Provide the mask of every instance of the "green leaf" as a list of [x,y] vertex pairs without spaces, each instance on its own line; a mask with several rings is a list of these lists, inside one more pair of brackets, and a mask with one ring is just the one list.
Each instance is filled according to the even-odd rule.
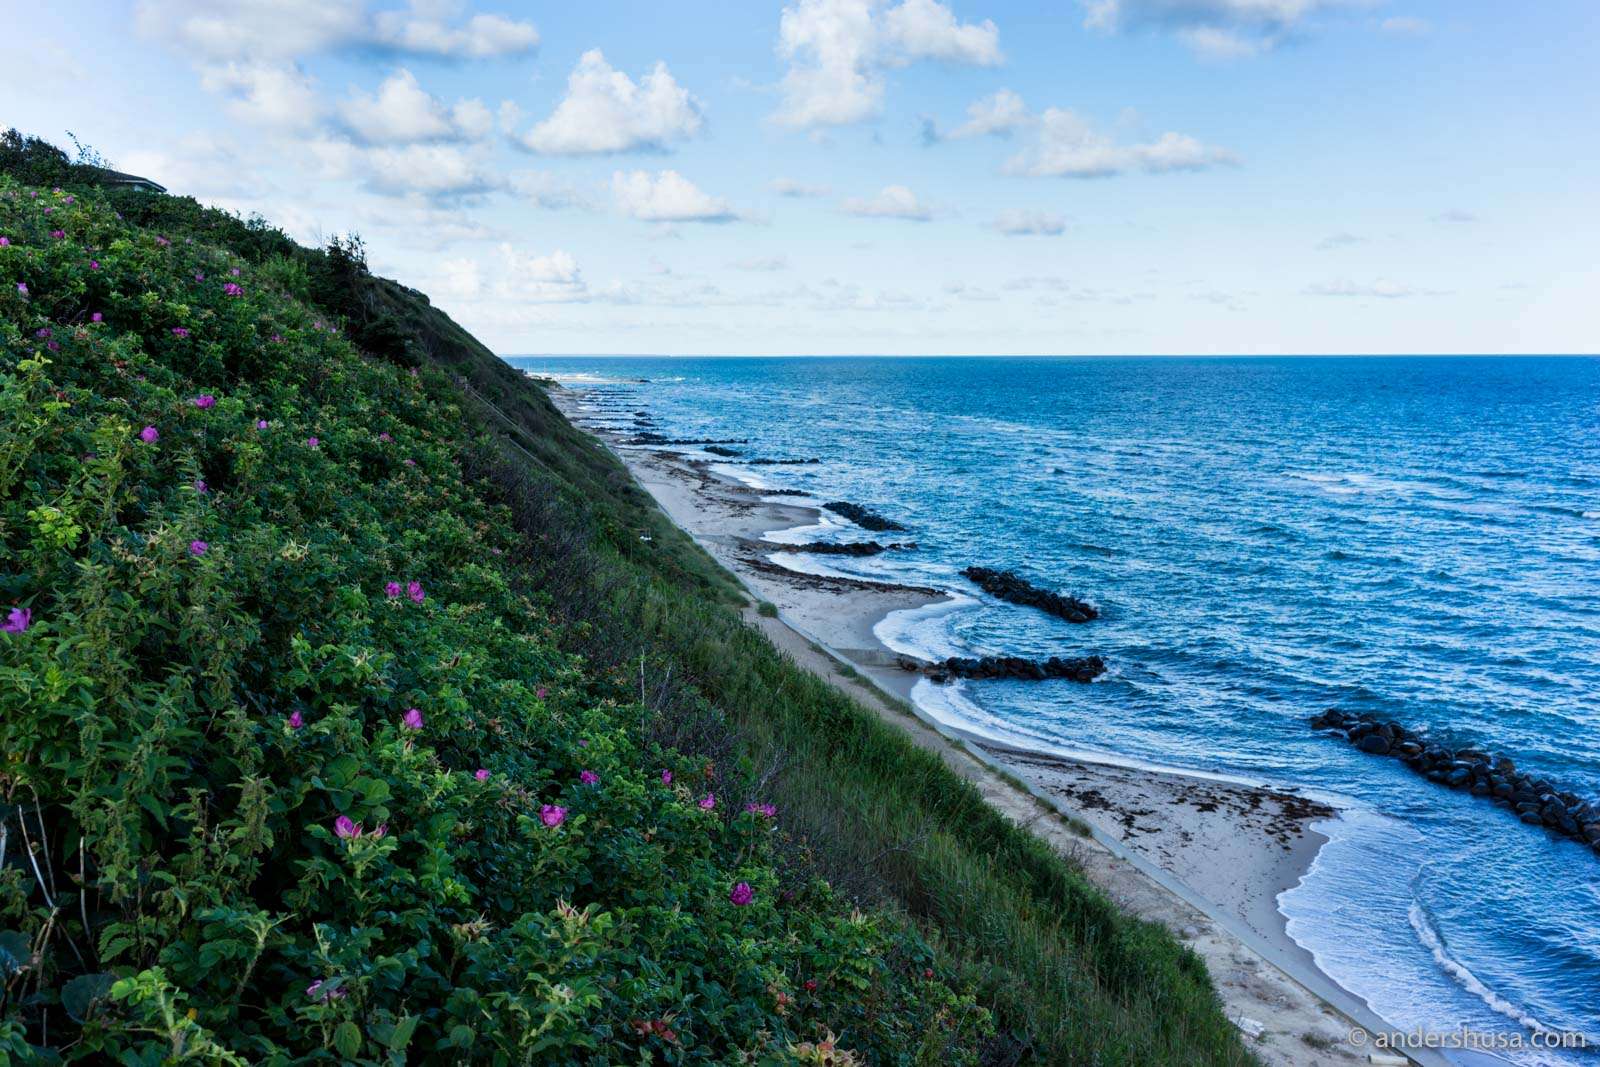
[[106,1000],[116,979],[116,975],[106,972],[76,976],[64,985],[61,992],[61,1004],[71,1019],[79,1023],[87,1022],[95,1013],[97,1004]]
[[388,1047],[392,1050],[399,1051],[404,1049],[409,1044],[421,1016],[409,1015],[400,1020],[394,1027],[392,1032],[388,1039]]
[[355,1057],[360,1050],[362,1043],[362,1036],[360,1030],[353,1021],[345,1021],[339,1025],[334,1034],[334,1044],[338,1052],[347,1059]]

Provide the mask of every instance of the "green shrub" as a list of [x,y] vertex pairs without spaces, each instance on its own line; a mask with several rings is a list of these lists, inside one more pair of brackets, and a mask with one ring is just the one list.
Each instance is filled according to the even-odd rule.
[[650,714],[620,682],[576,655],[552,599],[531,580],[538,548],[463,469],[478,444],[449,375],[405,365],[420,336],[372,283],[349,246],[317,267],[276,232],[161,196],[130,205],[102,194],[31,188],[0,176],[0,602],[0,875],[0,1059],[399,1062],[403,1057],[540,1063],[789,1061],[831,1041],[871,1063],[973,1063],[991,1028],[988,1014],[900,912],[856,909],[802,865],[778,862],[783,822],[733,803],[714,767],[661,746],[646,729]]

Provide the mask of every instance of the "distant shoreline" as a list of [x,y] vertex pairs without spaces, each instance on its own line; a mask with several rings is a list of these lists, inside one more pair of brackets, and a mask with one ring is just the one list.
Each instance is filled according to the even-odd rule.
[[1057,840],[1033,823],[1040,836],[1076,856],[1088,874],[1130,911],[1166,925],[1205,960],[1228,1013],[1248,1033],[1260,1023],[1265,1037],[1253,1047],[1271,1064],[1351,1063],[1345,1036],[1353,1025],[1387,1028],[1358,999],[1337,985],[1288,934],[1276,903],[1279,894],[1299,883],[1327,839],[1314,825],[1338,815],[1332,807],[1290,791],[1176,771],[1030,751],[935,718],[913,698],[918,685],[934,685],[896,666],[896,656],[873,631],[891,613],[951,602],[947,593],[795,570],[773,559],[768,534],[815,523],[820,510],[743,485],[712,470],[712,463],[658,447],[630,446],[615,426],[594,425],[606,416],[585,410],[576,392],[558,388],[550,393],[566,416],[610,447],[669,516],[776,614],[747,611],[747,619],[802,664],[932,746],[963,754],[995,781],[979,785],[989,800],[1006,811],[998,790],[1009,791],[1008,803],[1036,809],[1042,801],[1092,834]]

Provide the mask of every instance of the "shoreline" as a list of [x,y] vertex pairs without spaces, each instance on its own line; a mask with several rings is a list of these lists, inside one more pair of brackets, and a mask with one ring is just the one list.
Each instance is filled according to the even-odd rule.
[[[1315,825],[1339,815],[1333,807],[1290,790],[1198,774],[1030,750],[942,721],[919,706],[912,693],[922,678],[897,667],[898,657],[873,631],[893,612],[957,603],[946,591],[795,570],[767,558],[776,548],[766,535],[816,523],[821,513],[815,505],[790,502],[711,470],[715,464],[658,446],[628,445],[626,429],[574,403],[578,392],[557,388],[549,393],[569,420],[607,445],[670,518],[777,614],[747,608],[744,617],[799,663],[886,717],[975,783],[989,802],[1074,859],[1089,877],[1130,913],[1165,925],[1205,961],[1226,1011],[1267,1064],[1307,1065],[1367,1062],[1366,1053],[1345,1041],[1351,1029],[1392,1030],[1361,1001],[1319,970],[1311,954],[1290,937],[1276,898],[1299,883],[1327,838]],[[1414,1063],[1446,1063],[1442,1057],[1417,1053]]]

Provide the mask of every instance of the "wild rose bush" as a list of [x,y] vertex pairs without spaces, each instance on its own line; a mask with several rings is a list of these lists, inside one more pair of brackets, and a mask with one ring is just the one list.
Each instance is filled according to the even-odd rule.
[[990,1025],[969,991],[944,981],[935,954],[895,915],[854,911],[824,884],[772,863],[783,814],[762,803],[702,805],[718,786],[711,770],[646,741],[641,708],[560,648],[550,608],[517,564],[534,550],[460,473],[468,442],[448,379],[358,351],[332,319],[292,298],[307,275],[205,243],[203,227],[142,228],[121,221],[99,195],[23,187],[0,176],[0,908],[0,1061],[230,1062],[451,1060],[509,1063],[710,1062],[969,1063]]

